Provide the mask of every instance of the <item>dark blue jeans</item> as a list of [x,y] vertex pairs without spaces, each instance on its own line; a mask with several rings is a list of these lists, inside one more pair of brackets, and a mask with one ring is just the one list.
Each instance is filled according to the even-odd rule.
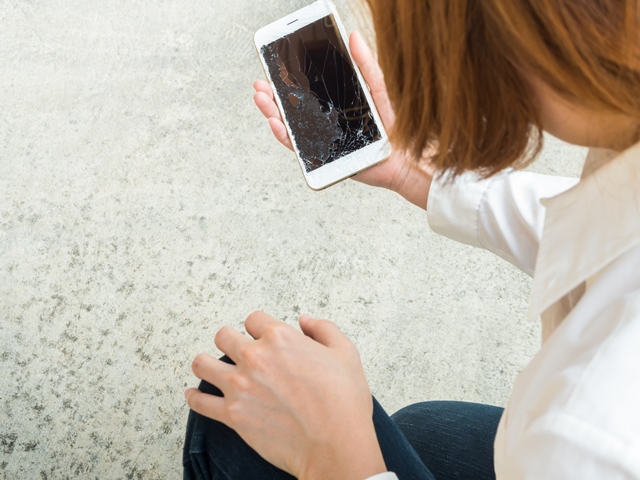
[[[374,398],[373,421],[386,465],[389,470],[395,472],[400,480],[467,479],[477,480],[494,479],[493,456],[493,444],[502,409],[494,406],[463,402],[443,401],[424,402],[405,407],[390,418]],[[190,411],[183,454],[184,480],[282,480],[295,478],[265,461],[240,438],[235,431],[222,424]],[[222,397],[221,391],[204,381],[198,387],[201,391]]]

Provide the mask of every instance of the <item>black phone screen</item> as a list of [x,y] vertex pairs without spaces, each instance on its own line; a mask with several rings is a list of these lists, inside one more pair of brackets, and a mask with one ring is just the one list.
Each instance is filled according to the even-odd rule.
[[261,54],[268,67],[269,73],[284,110],[285,120],[288,124],[300,156],[309,172],[382,139],[364,92],[357,76],[345,45],[340,34],[333,15],[329,15],[262,47]]

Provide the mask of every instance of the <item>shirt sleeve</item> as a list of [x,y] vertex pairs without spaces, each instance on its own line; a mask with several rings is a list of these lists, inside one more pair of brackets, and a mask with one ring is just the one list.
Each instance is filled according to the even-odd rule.
[[519,443],[509,459],[496,469],[498,480],[574,479],[587,480],[611,479],[630,480],[640,478],[640,463],[637,445],[623,442],[620,438],[598,429],[589,423],[568,415],[558,414],[551,414],[538,419],[527,434]]
[[373,476],[366,479],[364,480],[398,480],[398,477],[392,472],[385,472]]
[[470,173],[464,174],[453,181],[442,179],[435,179],[430,190],[428,204],[428,220],[432,230],[459,242],[489,250],[508,261],[528,274],[533,275],[539,244],[543,228],[545,210],[540,199],[553,197],[573,187],[578,183],[578,179],[537,174],[536,173],[507,170],[488,179],[480,179],[476,174]]

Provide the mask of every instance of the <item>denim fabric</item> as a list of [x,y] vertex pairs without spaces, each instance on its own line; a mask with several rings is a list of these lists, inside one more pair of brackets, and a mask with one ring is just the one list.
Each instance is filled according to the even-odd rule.
[[438,480],[461,479],[471,479],[484,480],[495,479],[493,456],[493,444],[503,408],[482,404],[452,401],[431,401],[411,405],[400,410],[391,417],[420,457],[422,461]]
[[[468,479],[479,480],[495,478],[493,471],[493,442],[502,408],[462,402],[426,402],[410,406],[389,417],[374,398],[373,421],[386,465],[389,470],[395,472],[400,480]],[[233,430],[223,424],[190,411],[183,454],[184,480],[285,480],[295,478],[271,465],[250,448]],[[219,389],[203,381],[198,388],[205,393],[222,396]],[[220,360],[232,363],[226,356]]]

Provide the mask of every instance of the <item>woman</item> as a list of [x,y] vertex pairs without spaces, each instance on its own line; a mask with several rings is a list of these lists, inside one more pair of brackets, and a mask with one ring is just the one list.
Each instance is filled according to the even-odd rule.
[[[637,0],[603,1],[564,0],[404,0],[369,0],[378,44],[380,67],[357,33],[350,38],[351,51],[367,80],[396,148],[390,160],[357,176],[361,182],[391,189],[427,211],[433,230],[463,242],[489,249],[534,276],[530,316],[542,315],[543,348],[517,379],[507,409],[456,402],[428,402],[408,407],[389,418],[371,397],[355,346],[330,322],[300,316],[301,332],[257,311],[244,324],[252,339],[226,326],[217,333],[214,343],[236,363],[200,354],[193,362],[193,371],[204,383],[185,392],[191,412],[185,449],[185,478],[287,478],[378,479],[407,478],[596,479],[640,479],[640,356],[636,353],[640,335],[640,143],[640,14]],[[543,130],[567,142],[592,148],[581,181],[508,170],[531,161],[539,150]],[[267,82],[258,81],[254,99],[280,142],[291,147]],[[434,152],[426,169],[422,152]]]

